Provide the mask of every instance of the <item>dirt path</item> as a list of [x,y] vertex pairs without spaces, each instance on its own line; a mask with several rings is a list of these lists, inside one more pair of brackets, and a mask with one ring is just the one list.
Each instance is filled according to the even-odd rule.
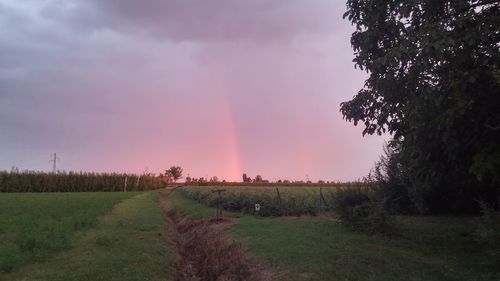
[[177,270],[174,276],[174,280],[181,281],[263,281],[272,280],[271,274],[256,263],[252,261],[244,255],[240,243],[227,243],[229,241],[221,228],[206,220],[196,220],[186,217],[177,210],[169,206],[164,199],[174,190],[169,190],[161,194],[158,202],[166,220],[165,237],[165,242],[173,246],[178,256]]

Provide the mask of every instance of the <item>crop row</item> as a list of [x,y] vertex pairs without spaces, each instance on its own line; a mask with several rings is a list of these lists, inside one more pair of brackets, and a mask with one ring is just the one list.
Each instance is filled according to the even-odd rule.
[[[317,187],[247,187],[243,186],[237,187],[224,186],[221,195],[220,203],[224,210],[230,211],[248,213],[263,216],[285,216],[308,215],[316,215],[320,212],[324,211],[328,211],[332,209],[332,198],[337,187],[325,187],[321,188]],[[210,207],[215,207],[219,202],[218,192],[213,192],[218,188],[214,187],[191,187],[180,188],[179,192],[183,193],[186,197],[190,198]],[[255,204],[259,204],[260,210],[256,212]]]
[[86,192],[109,191],[139,191],[156,189],[165,187],[164,182],[160,179],[152,176],[111,173],[83,173],[69,172],[49,173],[25,171],[27,172],[0,172],[0,192]]

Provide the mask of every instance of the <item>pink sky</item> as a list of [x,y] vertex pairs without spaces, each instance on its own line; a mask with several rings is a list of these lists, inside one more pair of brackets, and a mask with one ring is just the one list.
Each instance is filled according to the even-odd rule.
[[179,165],[193,177],[217,176],[228,180],[240,180],[244,172],[253,178],[257,173],[267,179],[316,180],[353,180],[365,176],[382,150],[382,145],[387,136],[361,136],[362,128],[343,121],[338,104],[351,98],[363,85],[366,74],[352,66],[353,52],[350,47],[350,34],[354,29],[342,16],[346,5],[340,1],[317,0],[263,1],[216,0],[212,1],[140,1],[126,0],[64,1],[60,0],[38,1],[0,0],[0,169],[10,169],[13,165],[23,169],[50,170],[49,155],[56,151],[60,157],[58,168],[68,170],[142,172],[146,169],[158,173],[173,165]]

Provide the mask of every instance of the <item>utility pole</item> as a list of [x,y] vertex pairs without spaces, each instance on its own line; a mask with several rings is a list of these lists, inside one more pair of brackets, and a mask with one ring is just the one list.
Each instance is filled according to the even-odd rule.
[[53,164],[53,167],[52,172],[55,173],[56,173],[57,169],[57,162],[58,158],[60,161],[60,159],[61,158],[57,157],[56,153],[52,153],[54,154],[51,154],[51,160],[48,160],[50,161],[48,162]]

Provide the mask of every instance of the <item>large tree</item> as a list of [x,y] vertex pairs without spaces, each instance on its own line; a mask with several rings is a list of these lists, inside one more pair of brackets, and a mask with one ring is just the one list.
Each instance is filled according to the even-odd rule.
[[423,212],[473,211],[477,200],[485,200],[497,205],[500,182],[500,1],[482,0],[458,0],[450,1],[428,0],[348,0],[346,16],[356,28],[350,39],[355,53],[354,65],[370,74],[364,86],[352,100],[341,104],[341,111],[347,121],[365,124],[363,134],[379,134],[389,132],[400,147],[401,159],[409,169],[411,186],[408,191],[418,208]]

